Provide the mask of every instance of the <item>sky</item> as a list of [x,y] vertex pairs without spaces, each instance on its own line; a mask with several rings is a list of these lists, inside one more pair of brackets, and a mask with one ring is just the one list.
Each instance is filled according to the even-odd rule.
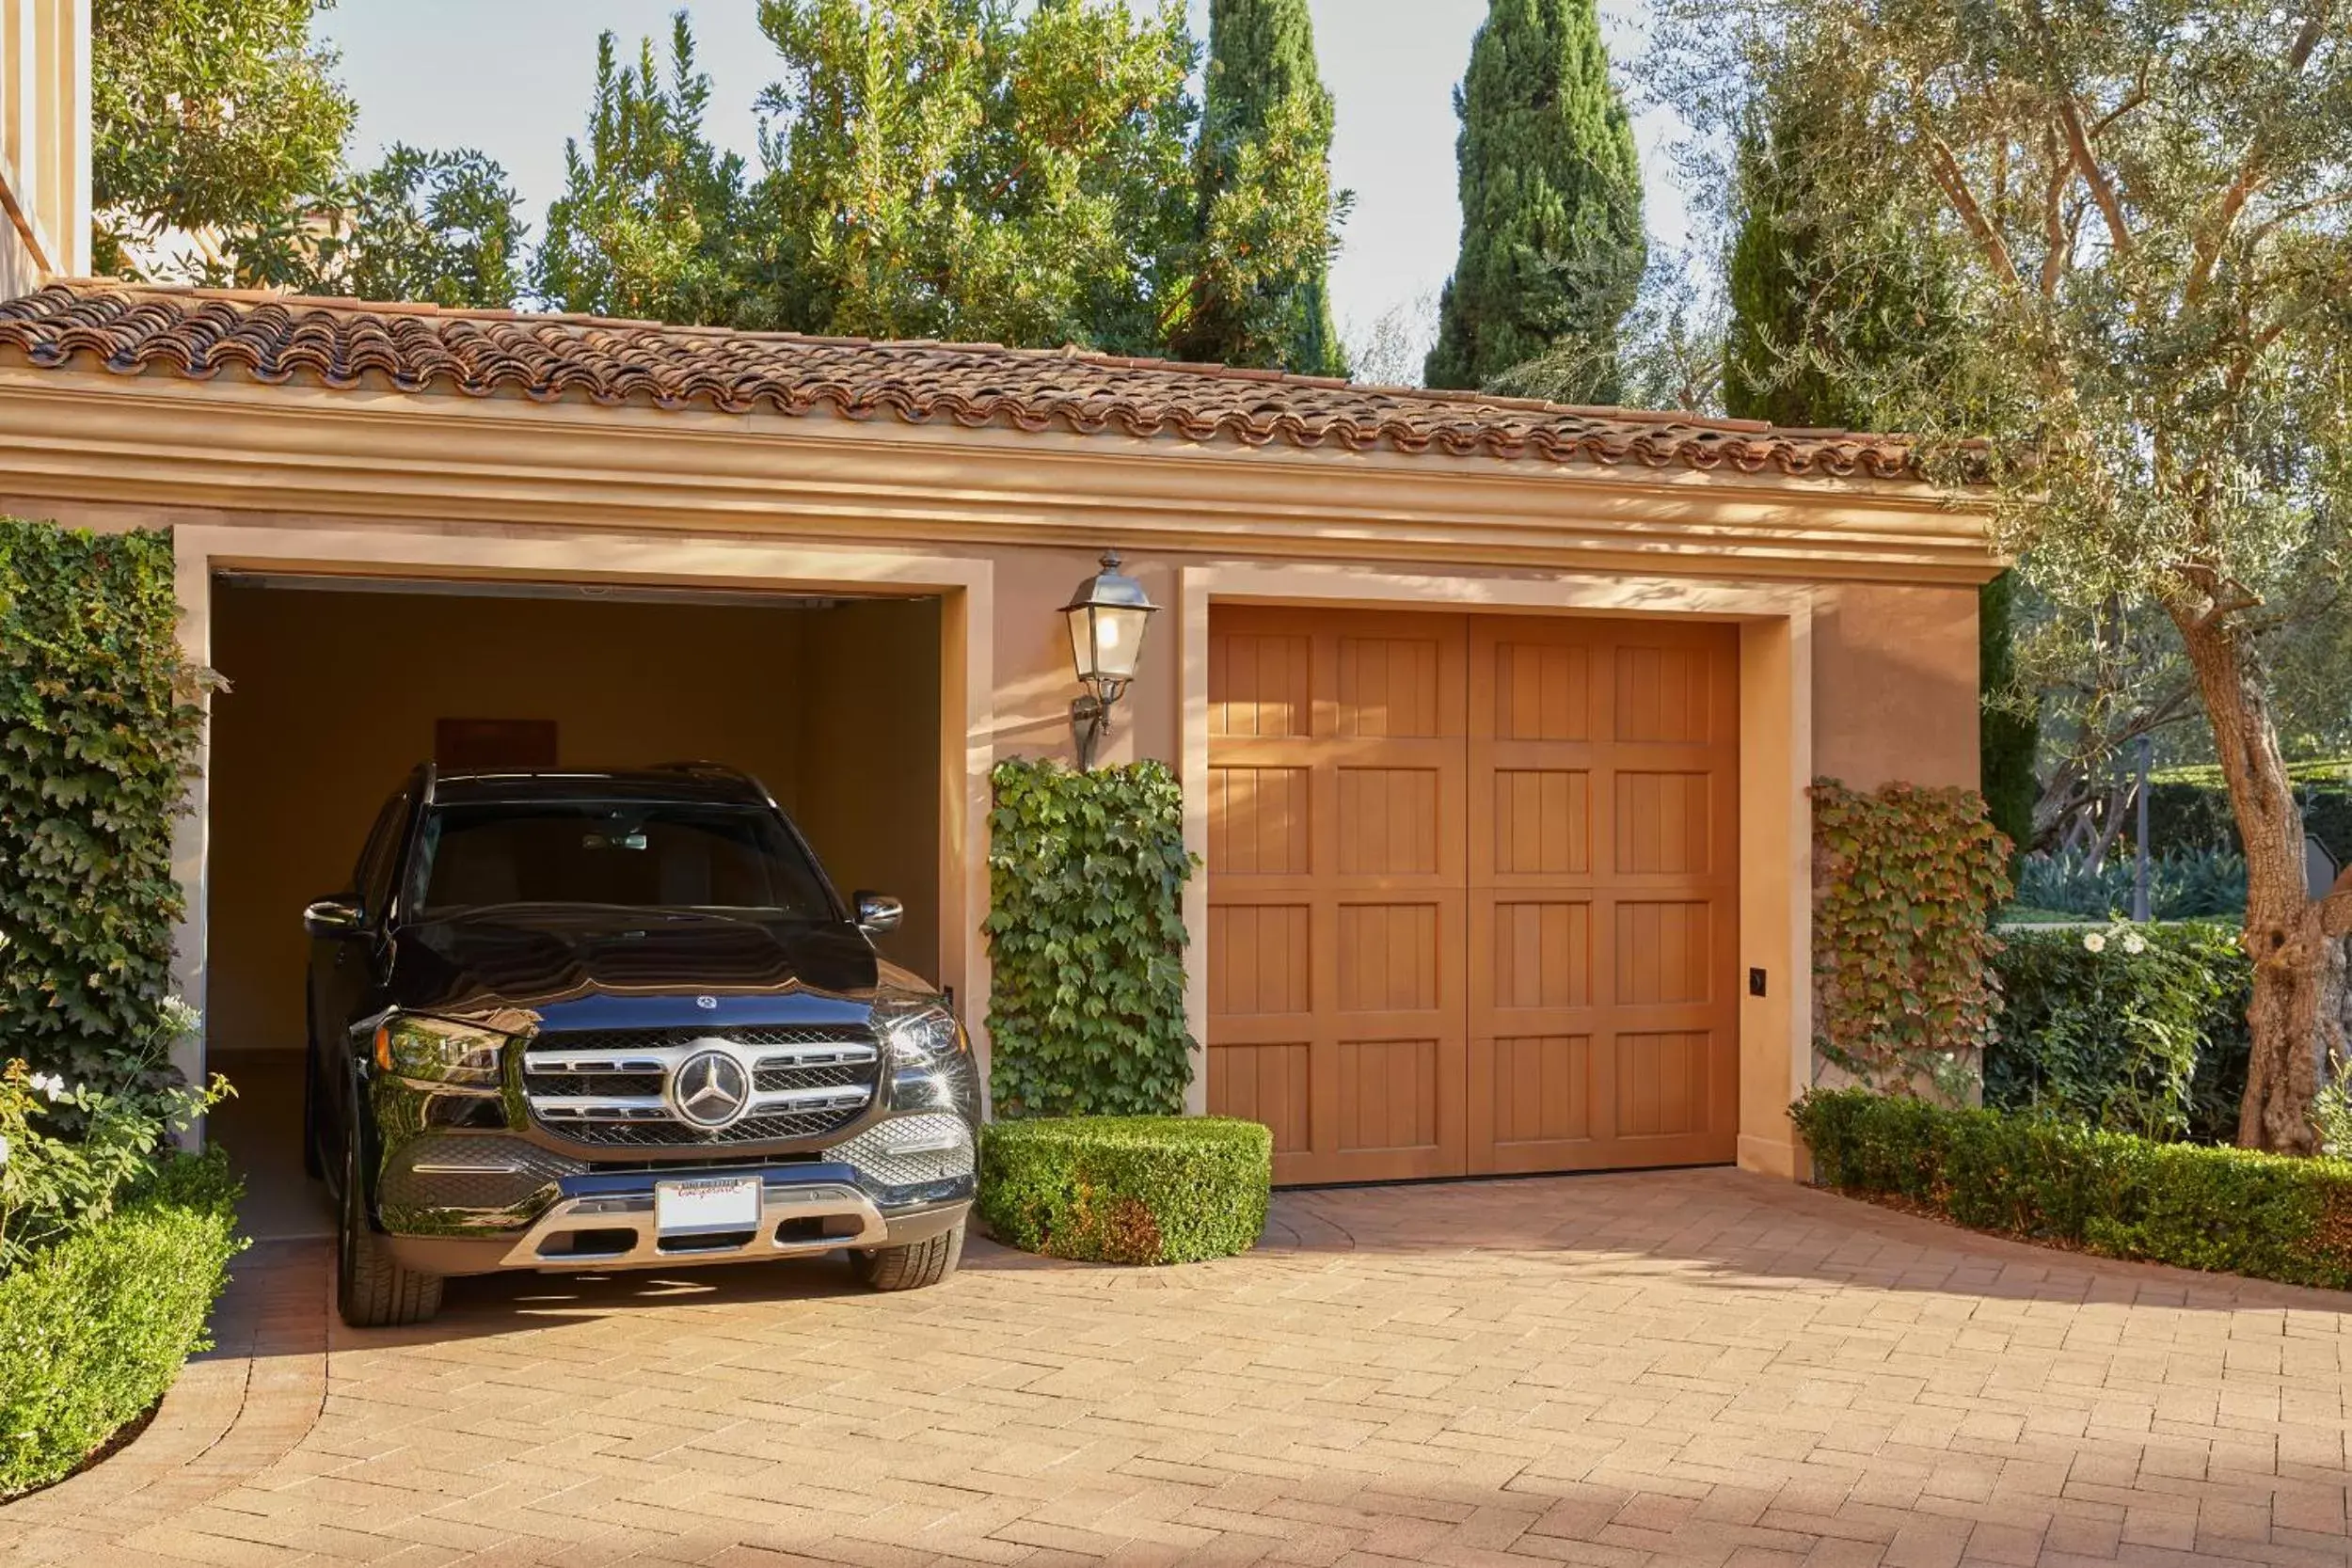
[[[683,8],[693,20],[701,65],[714,83],[707,134],[756,165],[755,95],[776,76],[774,50],[756,28],[754,0],[342,0],[319,17],[316,32],[342,50],[342,75],[360,106],[354,161],[371,164],[387,143],[477,148],[503,164],[521,194],[535,234],[548,203],[562,191],[564,140],[584,127],[598,33],[615,31],[628,53],[648,33],[666,46],[671,13]],[[1335,98],[1334,182],[1357,197],[1331,277],[1336,315],[1350,338],[1388,310],[1435,293],[1452,268],[1458,240],[1452,96],[1486,0],[1311,0],[1323,74]],[[1650,232],[1675,245],[1684,244],[1689,221],[1666,152],[1679,128],[1665,110],[1636,112]],[[1611,48],[1622,63],[1641,47],[1642,0],[1602,0]],[[1192,0],[1196,35],[1206,36],[1206,0]]]

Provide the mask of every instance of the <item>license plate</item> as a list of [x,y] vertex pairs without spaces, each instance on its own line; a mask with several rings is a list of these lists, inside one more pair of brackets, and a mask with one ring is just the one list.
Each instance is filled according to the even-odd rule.
[[662,1236],[702,1234],[756,1228],[761,1214],[761,1180],[755,1176],[659,1181],[655,1189],[657,1230]]

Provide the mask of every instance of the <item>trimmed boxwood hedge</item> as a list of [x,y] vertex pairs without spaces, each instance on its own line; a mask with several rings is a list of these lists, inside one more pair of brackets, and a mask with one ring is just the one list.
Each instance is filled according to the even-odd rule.
[[1184,1262],[1236,1254],[1253,1246],[1266,1221],[1271,1174],[1271,1132],[1258,1122],[1223,1118],[1167,1117],[1087,1117],[997,1122],[983,1132],[978,1200],[980,1215],[997,1240],[1025,1250],[1071,1259],[1137,1264]]
[[208,1347],[204,1321],[225,1280],[226,1263],[244,1244],[233,1233],[239,1186],[217,1149],[206,1155],[172,1158],[148,1185],[106,1219],[49,1247],[0,1279],[0,1499],[61,1480],[167,1393],[190,1353]]
[[1817,1180],[1850,1194],[1900,1196],[1971,1227],[2075,1246],[2103,1255],[2337,1289],[2352,1287],[2352,1161],[2278,1156],[2235,1148],[2157,1142],[2036,1116],[1942,1107],[1922,1100],[1849,1089],[1811,1091],[1792,1107],[1792,1117],[1812,1152]]

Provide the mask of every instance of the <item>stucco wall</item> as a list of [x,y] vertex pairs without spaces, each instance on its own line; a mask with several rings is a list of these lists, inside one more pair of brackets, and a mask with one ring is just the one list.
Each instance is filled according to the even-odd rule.
[[907,906],[903,925],[878,943],[887,957],[935,979],[942,913],[936,895],[941,824],[937,808],[940,604],[934,599],[853,601],[802,616],[800,725],[796,738],[795,816],[849,898],[862,888],[898,895]]
[[[795,813],[838,882],[895,891],[910,903],[909,924],[890,943],[894,956],[928,973],[936,955],[935,657],[928,641],[846,675],[834,658],[811,659],[809,641],[834,636],[834,616],[857,622],[850,636],[935,638],[936,609],[895,604],[804,610],[305,592],[215,585],[214,665],[231,685],[213,700],[209,1007],[215,1049],[298,1049],[302,1041],[303,903],[342,887],[373,814],[411,766],[431,754],[436,717],[555,720],[563,766],[627,765],[705,757],[750,768]],[[865,744],[839,719],[850,703],[872,717]],[[854,768],[855,788],[834,782]]]
[[1840,584],[1817,590],[1813,619],[1814,771],[1866,790],[1897,779],[1928,785],[1979,786],[1977,590],[1973,588]]
[[[1820,585],[1812,593],[1813,770],[1865,789],[1897,779],[1931,785],[1979,785],[1977,590],[1970,586],[1913,586],[1848,583]],[[996,736],[1000,748],[1018,753],[1071,754],[1067,705],[1076,690],[1057,608],[1096,566],[1091,555],[1076,551],[1006,550],[996,552]],[[1104,761],[1151,756],[1174,762],[1181,756],[1178,638],[1173,613],[1162,613],[1151,631],[1141,677],[1121,707]],[[1184,564],[1210,564],[1216,558],[1140,554],[1125,563],[1157,602],[1171,609],[1178,599],[1177,574]],[[1505,574],[1470,571],[1456,578],[1500,580]],[[1448,609],[1470,608],[1465,594],[1445,604]]]

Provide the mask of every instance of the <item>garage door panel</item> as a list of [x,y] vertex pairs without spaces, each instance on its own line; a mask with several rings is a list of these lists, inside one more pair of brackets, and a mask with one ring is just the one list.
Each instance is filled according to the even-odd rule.
[[1210,861],[1224,878],[1305,874],[1311,868],[1312,816],[1311,773],[1304,768],[1279,766],[1221,766],[1211,769],[1209,795]]
[[1438,877],[1449,869],[1447,821],[1449,802],[1441,768],[1343,767],[1336,770],[1336,856],[1330,868],[1342,877]]
[[1498,1147],[1589,1140],[1593,1133],[1593,1041],[1589,1033],[1501,1037],[1494,1041],[1492,1077],[1492,1142]]
[[1473,964],[1483,958],[1490,966],[1490,1005],[1499,1012],[1590,1008],[1593,1001],[1593,905],[1588,901],[1570,898],[1516,899],[1493,902],[1486,940],[1473,939]]
[[1715,905],[1706,899],[1649,900],[1620,899],[1613,904],[1615,965],[1612,1001],[1619,1007],[1666,1004],[1705,1004],[1712,999],[1716,966],[1714,945]]
[[1220,905],[1210,910],[1208,968],[1211,1015],[1222,1019],[1256,1018],[1268,1015],[1306,1017],[1313,1012],[1311,908],[1301,902]]
[[1473,723],[1473,734],[1506,741],[1578,742],[1592,740],[1604,732],[1607,710],[1606,695],[1594,690],[1594,649],[1582,635],[1566,638],[1521,638],[1504,631],[1481,634],[1477,641],[1484,657],[1474,657],[1471,703],[1483,722]]
[[1613,774],[1613,870],[1623,876],[1706,876],[1715,869],[1717,855],[1711,798],[1715,781],[1708,772],[1619,771]]
[[1716,736],[1715,689],[1710,650],[1703,645],[1648,645],[1628,641],[1614,649],[1614,738],[1621,742],[1708,743]]
[[1268,609],[1219,614],[1212,643],[1211,1104],[1276,1127],[1278,1181],[1328,1181],[1727,1160],[1736,1113],[1737,643],[1730,629],[1619,621],[1436,615],[1422,617]]
[[1212,1048],[1209,1114],[1260,1121],[1270,1129],[1277,1158],[1307,1151],[1311,1147],[1310,1082],[1311,1042],[1304,1040],[1285,1040],[1255,1045],[1222,1044]]
[[1337,1007],[1342,1013],[1435,1012],[1445,1003],[1445,950],[1459,927],[1437,903],[1343,903],[1337,910]]
[[1311,640],[1305,635],[1283,632],[1258,633],[1212,631],[1211,657],[1216,675],[1210,711],[1210,732],[1213,736],[1289,737],[1308,735],[1313,709],[1310,683]]
[[1470,767],[1473,945],[1470,1057],[1475,1116],[1470,1156],[1473,1171],[1578,1169],[1728,1158],[1732,1149],[1717,1110],[1717,1085],[1735,1019],[1728,973],[1736,955],[1736,647],[1727,630],[1625,621],[1494,620],[1472,623]]
[[1589,768],[1549,768],[1489,766],[1484,770],[1491,825],[1488,864],[1494,876],[1585,877],[1592,871],[1593,818],[1592,775]]
[[1446,662],[1446,642],[1436,637],[1341,637],[1335,639],[1336,684],[1333,734],[1339,737],[1434,738],[1447,736],[1456,704],[1442,700],[1441,671]]

